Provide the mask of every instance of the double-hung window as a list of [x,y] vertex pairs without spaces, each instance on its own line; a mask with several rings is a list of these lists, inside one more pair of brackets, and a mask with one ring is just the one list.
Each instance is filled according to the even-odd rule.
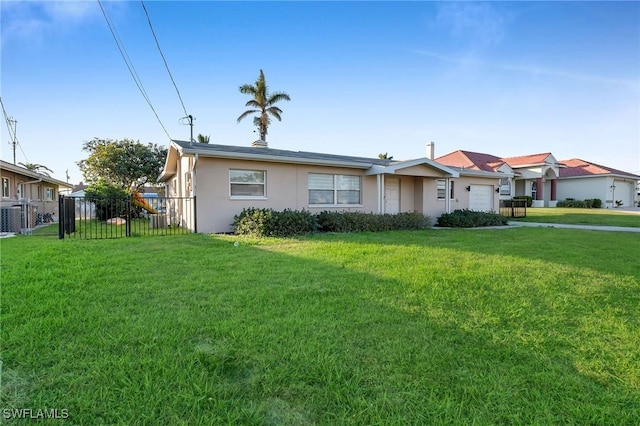
[[266,171],[254,170],[229,170],[230,194],[231,198],[262,198],[266,197]]
[[46,187],[45,190],[45,198],[47,201],[51,201],[54,200],[54,188],[48,187]]
[[2,198],[9,198],[10,196],[10,183],[9,178],[2,178]]
[[361,205],[361,192],[362,182],[360,176],[344,175],[322,174],[310,173],[308,176],[309,200],[309,205]]

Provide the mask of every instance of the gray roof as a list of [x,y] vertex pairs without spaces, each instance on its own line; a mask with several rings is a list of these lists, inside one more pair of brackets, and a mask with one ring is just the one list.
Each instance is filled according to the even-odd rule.
[[306,161],[314,163],[334,163],[355,164],[360,163],[362,167],[368,168],[373,165],[379,165],[386,166],[394,163],[397,161],[385,159],[361,157],[339,155],[311,152],[274,149],[266,147],[238,146],[196,143],[192,143],[185,141],[173,140],[172,142],[179,147],[185,153],[197,153],[200,155],[207,155],[225,157],[248,157],[256,159],[274,160],[279,159],[280,161],[289,160],[293,162]]
[[26,176],[37,180],[41,180],[44,182],[50,183],[66,188],[71,188],[74,186],[72,185],[57,179],[51,177],[45,174],[31,171],[23,167],[12,164],[2,160],[0,160],[0,169],[6,170]]

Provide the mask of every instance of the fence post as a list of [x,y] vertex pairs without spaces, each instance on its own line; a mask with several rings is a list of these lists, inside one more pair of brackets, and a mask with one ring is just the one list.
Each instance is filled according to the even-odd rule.
[[130,237],[131,235],[131,205],[131,201],[133,196],[132,195],[127,198],[126,215],[126,220],[125,224],[126,230],[126,237]]
[[64,197],[63,195],[59,195],[58,204],[58,217],[59,215],[58,221],[59,219],[58,228],[58,238],[60,239],[64,239],[64,222],[65,218],[64,211]]

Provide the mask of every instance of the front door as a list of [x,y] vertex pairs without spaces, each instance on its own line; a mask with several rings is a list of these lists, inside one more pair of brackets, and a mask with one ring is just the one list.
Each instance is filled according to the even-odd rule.
[[399,213],[400,209],[400,178],[385,178],[385,199],[384,212],[390,214],[394,214]]

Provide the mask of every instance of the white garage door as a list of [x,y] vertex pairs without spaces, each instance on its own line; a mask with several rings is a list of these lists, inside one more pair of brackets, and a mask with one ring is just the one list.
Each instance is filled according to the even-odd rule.
[[614,182],[615,187],[614,198],[615,198],[614,202],[618,201],[622,202],[621,206],[628,207],[632,205],[633,195],[633,184],[628,182],[618,181]]
[[493,211],[493,186],[487,185],[470,185],[469,204],[469,210],[480,211]]

